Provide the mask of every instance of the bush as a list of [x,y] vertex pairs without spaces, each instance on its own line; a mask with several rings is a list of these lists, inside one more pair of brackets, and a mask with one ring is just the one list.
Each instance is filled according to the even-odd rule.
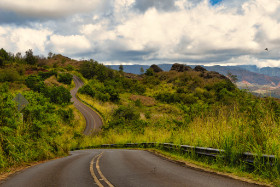
[[152,68],[150,68],[146,70],[145,75],[150,76],[154,76],[155,74]]
[[124,118],[126,120],[130,120],[128,121],[135,120],[139,120],[140,118],[140,113],[135,110],[136,109],[131,106],[121,106],[117,109],[116,109],[113,115],[116,118],[120,118],[118,119]]
[[46,92],[46,96],[50,98],[51,102],[62,105],[67,104],[69,104],[71,100],[72,97],[69,91],[70,90],[68,90],[62,86],[58,86],[60,87],[55,87],[49,88],[47,94]]
[[31,75],[27,77],[25,81],[25,83],[27,86],[29,88],[34,91],[41,92],[42,92],[42,91],[45,87],[44,82],[43,82],[41,77],[39,76],[33,75]]
[[53,70],[52,71],[46,72],[39,72],[38,75],[43,79],[41,80],[46,80],[48,78],[54,75],[57,76],[57,72]]
[[105,102],[109,101],[110,97],[111,96],[107,93],[105,93],[97,92],[96,97],[98,100]]
[[75,68],[71,65],[67,65],[67,67],[65,69],[68,71],[73,71],[74,69]]
[[70,125],[71,125],[72,120],[73,122],[74,116],[73,109],[69,108],[68,110],[64,109],[60,109],[58,110],[58,114],[61,116],[63,121]]
[[95,94],[91,87],[87,84],[85,85],[79,89],[79,93],[88,95],[94,98]]
[[20,76],[18,72],[17,71],[12,69],[7,69],[9,70],[4,70],[0,71],[0,82],[11,82],[18,81],[20,80]]
[[70,85],[73,79],[73,76],[71,74],[67,73],[62,73],[64,74],[59,74],[58,82],[64,83],[65,84]]

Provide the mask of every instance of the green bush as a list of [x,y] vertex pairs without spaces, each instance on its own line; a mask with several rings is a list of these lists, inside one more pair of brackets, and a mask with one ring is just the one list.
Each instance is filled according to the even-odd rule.
[[121,106],[117,109],[116,109],[113,115],[116,119],[117,118],[121,119],[122,118],[126,120],[139,120],[140,118],[140,113],[136,111],[136,109],[131,106]]
[[85,85],[79,89],[79,93],[88,95],[94,98],[95,94],[95,93],[91,87],[91,86],[87,84]]
[[67,67],[65,69],[68,71],[73,71],[74,69],[75,68],[71,65],[67,65]]
[[58,114],[61,116],[63,121],[70,125],[72,124],[70,123],[74,120],[74,116],[73,109],[69,108],[70,109],[65,110],[67,109],[60,109],[58,110]]
[[73,79],[73,75],[72,75],[68,73],[61,73],[63,74],[59,74],[58,82],[64,83],[65,84],[70,85]]
[[68,90],[62,86],[56,87],[57,86],[49,88],[48,87],[48,91],[46,95],[48,97],[49,97],[51,102],[61,105],[69,104],[71,100],[72,97],[69,91],[70,90]]
[[110,95],[107,93],[97,92],[96,97],[97,99],[101,101],[106,102],[110,100]]
[[48,78],[54,75],[57,76],[57,72],[53,70],[52,71],[46,72],[39,72],[38,75],[43,79],[41,80],[46,80]]
[[25,80],[25,83],[27,87],[34,91],[41,92],[45,89],[45,87],[44,82],[43,82],[41,77],[39,76],[33,75],[28,76]]
[[12,82],[19,81],[21,78],[19,74],[16,70],[12,69],[8,69],[0,71],[0,82]]

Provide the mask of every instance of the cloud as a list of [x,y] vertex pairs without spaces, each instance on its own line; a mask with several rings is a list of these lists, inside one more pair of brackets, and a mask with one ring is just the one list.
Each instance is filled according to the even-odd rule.
[[169,11],[172,10],[176,10],[176,8],[175,4],[173,0],[136,0],[134,5],[134,9],[135,8],[143,12],[147,11],[150,8],[155,8],[159,10]]
[[107,1],[103,2],[102,0],[51,0],[45,1],[47,0],[12,0],[14,1],[8,0],[1,0],[0,2],[0,6],[2,10],[13,12],[19,15],[22,15],[30,17],[41,17],[54,18],[68,15],[76,13],[82,13],[92,11],[102,7],[103,6],[105,6],[106,2]]
[[[56,53],[62,53],[73,58],[93,58],[99,61],[113,64],[117,62],[130,63],[166,63],[181,62],[202,64],[213,63],[219,64],[234,63],[251,63],[267,65],[280,66],[278,59],[280,59],[280,0],[269,0],[224,0],[214,6],[207,0],[104,0],[59,1],[51,0],[46,5],[46,1],[35,1],[28,7],[27,0],[15,1],[1,0],[0,7],[7,12],[1,14],[7,18],[0,18],[0,41],[2,45],[14,52],[33,46],[38,51],[45,54],[49,51]],[[15,24],[25,21],[14,15],[31,16],[25,24]],[[34,35],[38,36],[35,42],[29,32]],[[18,39],[11,40],[16,34]],[[268,52],[263,49],[269,48]],[[8,18],[9,14],[14,16]]]
[[12,26],[0,26],[0,40],[1,46],[9,51],[18,52],[22,52],[22,53],[28,50],[29,49],[33,49],[34,52],[37,53],[41,54],[45,54],[47,38],[53,32],[47,29],[41,29],[21,28],[16,28]]
[[79,35],[64,36],[60,35],[52,35],[50,38],[49,42],[49,46],[50,50],[56,53],[59,53],[67,55],[75,56],[75,54],[84,53],[88,51],[91,47],[91,46],[90,42],[86,39],[86,37]]

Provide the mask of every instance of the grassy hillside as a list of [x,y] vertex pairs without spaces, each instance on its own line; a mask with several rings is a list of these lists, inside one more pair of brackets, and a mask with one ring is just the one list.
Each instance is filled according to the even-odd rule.
[[[250,172],[251,176],[279,184],[280,172],[279,165],[272,166],[255,163],[253,167],[249,167],[235,158],[237,154],[246,151],[261,154],[273,154],[279,158],[280,154],[279,124],[280,118],[280,105],[278,101],[270,97],[260,98],[237,88],[227,77],[215,72],[207,71],[202,67],[191,68],[177,64],[172,71],[165,72],[154,66],[141,75],[128,74],[121,71],[113,70],[93,60],[85,61],[76,61],[63,56],[50,54],[48,58],[34,56],[30,49],[25,56],[9,54],[1,48],[0,56],[0,168],[4,169],[10,166],[38,160],[43,160],[67,154],[69,149],[109,143],[165,142],[226,149],[226,160],[202,160],[218,168],[229,168],[228,172]],[[73,106],[70,102],[71,97],[69,91],[74,85],[70,73],[80,75],[86,84],[79,91],[80,98],[87,102],[100,112],[105,123],[101,131],[87,138],[81,134],[85,124],[80,113]],[[13,99],[17,93],[21,93],[31,103],[19,113],[16,108],[16,104]],[[201,160],[200,158],[191,158]]]
[[[71,97],[69,90],[74,86],[71,75],[66,72],[75,69],[72,65],[73,61],[68,58],[69,62],[62,60],[66,59],[60,55],[47,59],[43,57],[35,57],[30,49],[23,58],[20,54],[15,55],[8,53],[2,48],[0,51],[0,171],[6,171],[8,167],[20,165],[30,162],[44,160],[66,155],[71,148],[78,146],[80,141],[85,124],[81,115],[75,108],[70,101]],[[19,92],[28,100],[29,104],[21,111],[17,111],[17,103],[13,100]],[[58,66],[57,64],[64,62],[64,66],[62,65]]]
[[[100,111],[104,116],[106,124],[99,135],[85,139],[83,146],[104,144],[146,142],[164,142],[225,149],[228,157],[227,163],[221,162],[218,167],[234,166],[239,167],[239,171],[247,170],[245,165],[239,165],[235,157],[238,153],[247,152],[270,154],[280,156],[279,122],[280,106],[278,101],[272,98],[260,98],[237,88],[229,79],[217,73],[207,71],[200,67],[182,72],[173,71],[155,73],[150,69],[143,75],[134,75],[121,72],[113,74],[101,65],[97,64],[91,66],[86,62],[81,66],[80,71],[89,81],[80,91],[80,97]],[[279,184],[279,166],[269,167],[262,165],[256,165],[253,174],[259,177],[271,180]]]

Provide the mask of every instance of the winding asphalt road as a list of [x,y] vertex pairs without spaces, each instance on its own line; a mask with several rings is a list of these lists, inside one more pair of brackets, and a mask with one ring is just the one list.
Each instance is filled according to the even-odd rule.
[[75,83],[75,89],[74,87],[71,91],[72,98],[71,101],[74,102],[74,106],[82,113],[85,118],[86,122],[86,127],[84,131],[84,134],[87,135],[91,135],[93,132],[98,131],[101,129],[102,125],[103,125],[102,120],[98,114],[90,108],[77,99],[76,95],[78,91],[79,88],[83,86],[83,81],[76,76],[74,74],[73,78]]
[[[114,187],[175,187],[179,186],[196,187],[252,187],[258,185],[243,182],[211,173],[197,170],[184,166],[179,165],[175,163],[146,151],[138,150],[102,149],[96,149],[94,150],[86,150],[72,151],[69,156],[34,166],[20,172],[0,182],[0,187],[50,187],[54,186],[63,187],[90,187],[94,186],[103,187]],[[88,135],[94,130],[99,129],[102,125],[102,121],[98,115],[78,100],[75,95],[79,87],[83,85],[82,81],[77,78],[79,77],[73,76],[76,86],[71,92],[75,106],[80,110],[87,120],[87,126],[84,133]]]
[[85,150],[73,151],[70,156],[63,158],[47,162],[27,169],[24,171],[8,179],[2,184],[0,184],[1,187],[49,187],[53,186],[70,187],[90,187],[94,186],[105,187],[109,186],[126,187],[174,187],[178,186],[199,187],[252,187],[257,185],[247,183],[214,174],[196,170],[183,166],[177,164],[146,151],[136,150],[108,150],[97,149],[95,150]]

